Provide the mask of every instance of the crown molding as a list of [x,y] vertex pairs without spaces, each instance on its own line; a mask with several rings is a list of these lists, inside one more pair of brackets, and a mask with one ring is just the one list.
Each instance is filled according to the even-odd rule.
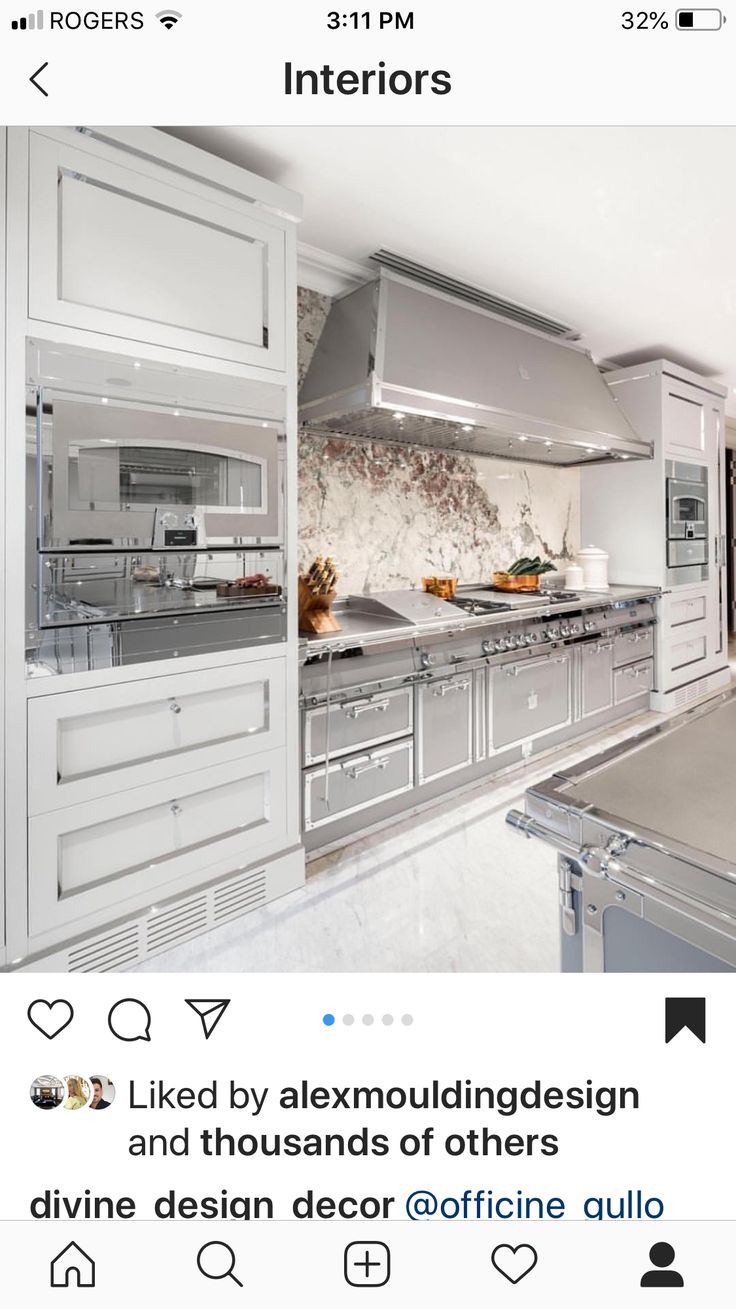
[[357,263],[312,246],[297,242],[297,280],[299,286],[333,297],[343,295],[370,280],[376,274],[371,265]]

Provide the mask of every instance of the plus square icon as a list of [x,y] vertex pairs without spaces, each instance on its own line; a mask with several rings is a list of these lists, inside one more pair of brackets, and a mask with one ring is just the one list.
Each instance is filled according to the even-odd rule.
[[374,1241],[372,1242],[353,1242],[346,1247],[344,1257],[344,1272],[346,1283],[356,1287],[381,1287],[389,1282],[391,1258],[389,1248],[384,1242]]

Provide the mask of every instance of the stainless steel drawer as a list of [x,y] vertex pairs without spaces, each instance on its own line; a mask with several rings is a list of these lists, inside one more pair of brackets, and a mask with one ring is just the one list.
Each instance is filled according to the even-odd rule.
[[517,743],[528,740],[566,725],[571,721],[571,652],[566,652],[522,663],[502,665],[491,670],[490,727],[493,750],[497,751]]
[[653,626],[629,631],[620,632],[615,636],[613,661],[616,666],[652,657],[654,646],[653,638],[654,632]]
[[[401,741],[331,764],[328,771],[321,767],[304,775],[304,824],[307,831],[366,808],[374,804],[413,789],[413,743],[410,738]],[[329,772],[329,788],[326,796],[326,772]]]
[[471,765],[473,761],[473,681],[471,673],[444,678],[418,687],[417,723],[418,783],[422,784]]
[[631,664],[614,670],[614,701],[617,705],[650,691],[653,685],[653,660],[649,659],[641,663]]
[[[386,693],[367,696],[357,700],[331,706],[329,712],[329,757],[339,757],[358,749],[375,745],[413,731],[413,691],[411,687],[402,687]],[[306,710],[304,726],[304,764],[309,765],[324,762],[326,750],[327,709],[322,705]]]

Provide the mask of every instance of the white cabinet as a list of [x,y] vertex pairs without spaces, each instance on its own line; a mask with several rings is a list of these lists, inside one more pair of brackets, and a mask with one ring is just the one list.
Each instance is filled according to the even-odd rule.
[[109,157],[34,132],[30,133],[29,317],[216,358],[278,370],[285,368],[285,231],[253,214],[245,201],[226,203],[216,188],[180,189],[163,169],[148,169],[133,157],[123,165],[113,150]]
[[[581,519],[584,538],[609,551],[609,574],[613,583],[658,586],[662,591],[656,635],[655,690],[651,706],[659,711],[679,708],[729,682],[726,637],[724,510],[725,387],[662,358],[605,374],[608,384],[639,435],[654,444],[654,459],[581,470]],[[702,481],[702,469],[707,470],[708,502],[707,557],[703,563],[703,539],[668,538],[667,478]],[[644,651],[631,651],[631,660],[643,658]]]
[[101,909],[113,911],[131,901],[144,904],[174,884],[180,890],[240,865],[245,866],[282,847],[286,837],[286,772],[284,751],[278,750],[187,774],[31,818],[29,825],[29,907],[31,936],[73,922]]
[[28,707],[28,740],[32,767],[29,774],[29,813],[33,815],[73,805],[197,769],[281,746],[285,740],[286,660],[279,658],[215,670],[152,678],[141,681],[32,699]]

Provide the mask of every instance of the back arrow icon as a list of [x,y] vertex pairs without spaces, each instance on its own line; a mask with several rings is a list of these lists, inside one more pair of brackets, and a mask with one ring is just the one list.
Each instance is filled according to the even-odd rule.
[[43,64],[30,76],[29,80],[44,96],[48,97],[48,92],[36,80],[39,76],[48,66],[48,61]]

